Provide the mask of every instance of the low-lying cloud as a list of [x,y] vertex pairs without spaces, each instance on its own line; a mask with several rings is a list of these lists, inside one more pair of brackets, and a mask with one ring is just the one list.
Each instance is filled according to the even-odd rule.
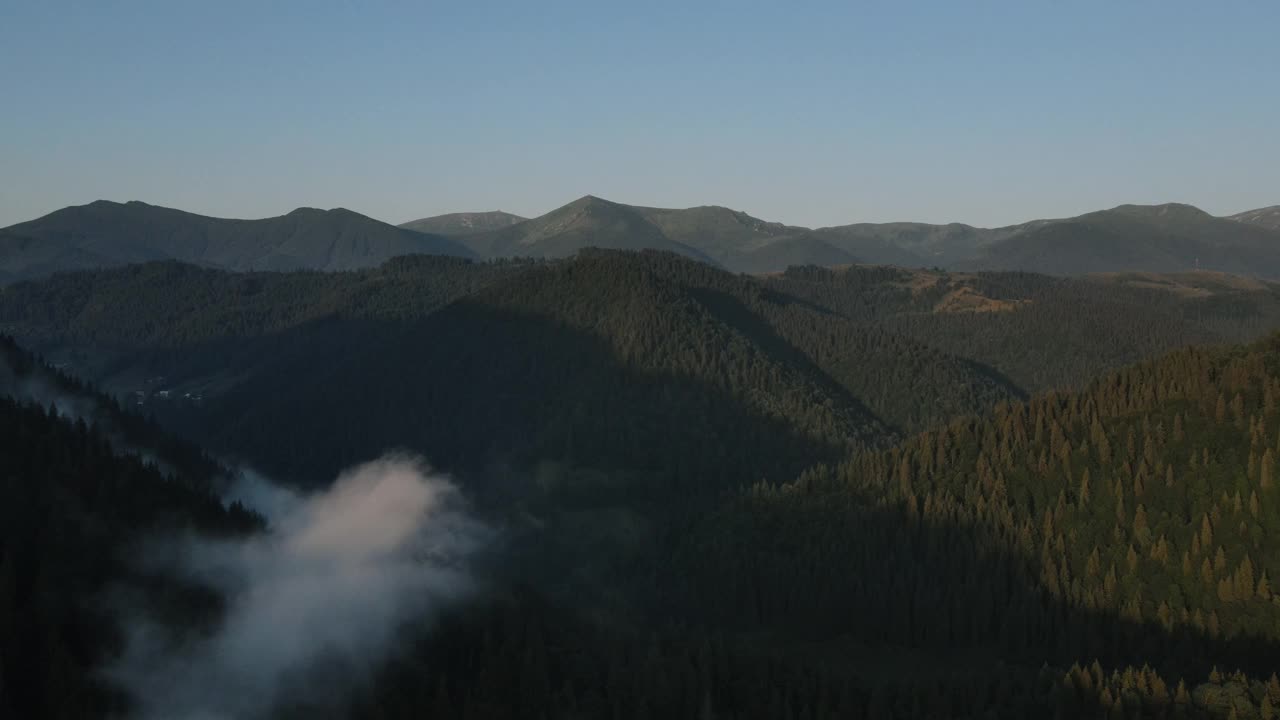
[[391,456],[344,471],[329,490],[304,497],[247,474],[230,495],[261,511],[269,518],[270,532],[236,541],[184,538],[166,562],[174,570],[219,590],[228,600],[226,613],[216,633],[193,642],[180,642],[141,617],[132,623],[126,653],[107,671],[110,678],[132,692],[142,718],[253,718],[268,715],[277,704],[304,703],[330,707],[389,655],[406,623],[429,619],[442,605],[468,593],[472,586],[466,563],[484,541],[488,531],[467,515],[456,487],[412,456]]
[[9,364],[7,359],[0,353],[0,394],[8,395],[21,402],[35,403],[45,406],[52,406],[60,416],[92,422],[100,415],[96,402],[91,398],[62,391],[50,377],[50,372],[42,366],[38,365],[28,372],[20,374]]

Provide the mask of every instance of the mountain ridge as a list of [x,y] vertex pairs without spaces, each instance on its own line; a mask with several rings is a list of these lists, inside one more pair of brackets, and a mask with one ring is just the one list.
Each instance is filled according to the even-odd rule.
[[499,229],[522,222],[529,218],[498,210],[475,212],[457,212],[425,217],[399,224],[398,227],[410,230],[432,234],[441,234],[462,235]]
[[1193,206],[1177,203],[1154,205],[1124,205],[1059,220],[1037,222],[1009,236],[985,245],[976,257],[955,264],[957,269],[980,270],[1019,270],[1064,275],[1127,271],[1170,272],[1201,269],[1280,278],[1280,233],[1268,229],[1213,216]]
[[215,218],[140,202],[96,201],[0,229],[0,284],[59,272],[169,259],[234,270],[351,269],[375,266],[398,254],[435,254],[488,259],[515,257],[563,258],[589,248],[669,251],[735,272],[758,273],[780,272],[791,266],[893,265],[901,267],[938,267],[961,271],[1024,271],[1074,276],[1102,272],[1171,272],[1210,270],[1280,279],[1280,205],[1220,218],[1186,203],[1126,204],[1070,217],[1043,219],[989,229],[961,223],[934,224],[911,222],[865,223],[809,228],[764,220],[720,204],[673,208],[630,205],[587,195],[530,219],[499,211],[444,214],[393,226],[344,208],[298,208],[284,215],[256,220]]
[[1227,219],[1239,222],[1252,224],[1274,230],[1280,230],[1280,204],[1267,207],[1260,208],[1228,216]]
[[402,254],[433,254],[471,257],[467,250],[449,238],[403,230],[345,208],[323,209],[300,207],[284,215],[256,220],[217,218],[135,201],[124,203],[100,200],[84,205],[67,207],[36,219],[0,230],[0,271],[8,281],[42,276],[59,271],[98,268],[157,260],[172,259],[232,270],[290,270],[295,269],[346,270],[372,266]]
[[[707,256],[726,269],[739,272],[778,272],[790,266],[864,264],[909,267],[944,267],[960,270],[1017,270],[1063,275],[1132,271],[1171,272],[1201,269],[1275,277],[1280,276],[1280,233],[1264,226],[1217,217],[1186,203],[1127,204],[1070,217],[1035,220],[987,229],[961,223],[933,224],[908,222],[848,224],[813,229],[762,220],[743,212],[715,204],[673,209],[621,204],[588,195],[542,216],[492,233],[472,234],[471,249],[486,259],[520,253],[530,247],[553,246],[537,256],[564,256],[593,245],[622,249],[674,249],[690,257]],[[579,213],[595,204],[628,215],[634,224],[601,233],[596,225],[583,229],[574,222]]]
[[570,256],[587,247],[623,250],[653,249],[669,251],[715,265],[720,265],[713,258],[695,248],[667,237],[660,228],[630,206],[612,202],[592,195],[587,195],[537,217],[496,230],[460,236],[459,240],[478,256],[488,258],[519,256],[541,258],[558,258]]

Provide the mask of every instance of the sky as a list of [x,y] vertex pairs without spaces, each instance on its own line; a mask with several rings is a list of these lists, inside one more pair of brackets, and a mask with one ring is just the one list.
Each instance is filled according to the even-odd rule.
[[97,199],[138,200],[221,217],[266,218],[302,206],[347,208],[393,223],[446,212],[500,209],[532,217],[587,194],[632,204],[670,207],[724,204],[768,220],[811,226],[906,220],[996,225],[1070,215],[1125,203],[1187,202],[1219,215],[1280,203],[1280,3],[1162,0],[967,2],[617,2],[587,1],[251,2],[0,0],[0,227]]

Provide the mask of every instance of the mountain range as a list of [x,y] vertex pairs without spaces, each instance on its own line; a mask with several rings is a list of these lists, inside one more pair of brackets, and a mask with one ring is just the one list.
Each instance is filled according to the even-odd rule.
[[[719,205],[672,209],[631,206],[587,196],[542,216],[454,238],[480,257],[565,257],[585,247],[669,250],[738,272],[777,272],[792,266],[866,264],[975,270],[1014,270],[1065,275],[1122,271],[1174,272],[1201,269],[1280,278],[1280,230],[1275,207],[1221,219],[1186,204],[1126,205],[1069,218],[1041,220],[997,228],[980,228],[962,224],[868,223],[813,229],[765,221]],[[424,220],[408,226],[435,227]]]
[[473,259],[569,257],[585,248],[669,251],[735,272],[756,273],[778,272],[793,266],[871,264],[963,270],[1016,270],[1062,275],[1125,271],[1172,272],[1203,269],[1280,279],[1280,205],[1219,218],[1186,204],[1126,205],[1068,218],[1037,220],[995,229],[960,224],[862,223],[813,229],[770,222],[719,205],[672,209],[626,205],[588,195],[531,220],[500,211],[449,214],[419,219],[396,227],[345,209],[320,210],[303,207],[280,217],[252,220],[214,218],[137,202],[119,203],[103,201],[68,208],[0,230],[0,284],[59,272],[169,259],[229,270],[346,270],[376,266],[394,256],[410,254],[447,255]]
[[282,216],[256,220],[214,218],[138,202],[119,203],[101,200],[86,205],[64,208],[46,216],[0,230],[0,282],[45,276],[55,272],[106,267],[156,260],[172,259],[231,270],[346,270],[377,265],[392,257],[409,254],[431,254],[470,257],[472,253],[452,239],[443,236],[404,230],[345,209],[300,208]]

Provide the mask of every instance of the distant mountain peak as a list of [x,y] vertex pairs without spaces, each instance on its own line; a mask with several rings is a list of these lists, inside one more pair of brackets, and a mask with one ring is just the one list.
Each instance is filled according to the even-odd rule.
[[362,218],[373,219],[366,216],[361,213],[342,207],[338,207],[327,209],[308,207],[299,207],[289,213],[285,217],[306,217],[339,219]]
[[1212,218],[1210,214],[1190,204],[1175,202],[1149,205],[1126,204],[1115,207],[1111,211],[1132,215],[1154,218],[1175,219],[1198,218]]
[[562,207],[562,209],[575,208],[614,207],[624,207],[620,204],[604,199],[600,197],[588,194],[581,197]]
[[473,256],[466,248],[442,236],[400,229],[345,208],[321,209],[302,206],[283,216],[249,220],[210,217],[136,201],[121,203],[102,200],[83,206],[64,208],[37,219],[6,228],[4,234],[23,241],[8,240],[0,259],[0,280],[6,282],[43,276],[60,271],[101,268],[159,260],[174,260],[235,270],[290,270],[294,269],[347,270],[377,265],[392,257],[414,254]]
[[1227,219],[1237,222],[1273,230],[1280,230],[1280,205],[1274,205],[1244,212],[1230,216]]
[[137,201],[131,201],[124,203],[103,199],[99,199],[82,205],[74,205],[63,208],[54,212],[60,212],[85,209],[100,210],[117,210],[136,204],[143,205]]
[[327,208],[329,209],[306,206],[302,206],[293,210],[288,214],[360,214],[347,208],[341,207]]
[[488,211],[451,213],[425,217],[403,223],[399,227],[419,232],[449,235],[467,235],[502,229],[526,220],[524,217],[499,210]]

